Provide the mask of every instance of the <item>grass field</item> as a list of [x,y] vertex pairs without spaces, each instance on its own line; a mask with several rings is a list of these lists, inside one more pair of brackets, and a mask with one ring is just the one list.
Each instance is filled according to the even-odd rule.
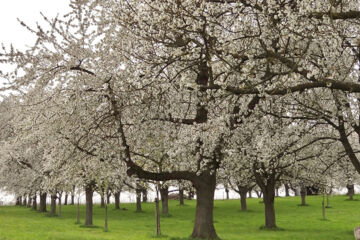
[[[321,197],[309,196],[307,199],[309,206],[302,207],[298,206],[300,201],[299,197],[276,198],[276,205],[277,223],[281,230],[273,231],[259,229],[264,222],[263,204],[259,203],[259,199],[248,199],[248,212],[241,212],[239,200],[221,200],[215,201],[214,216],[215,225],[218,235],[224,240],[235,240],[239,239],[250,240],[260,239],[293,240],[307,240],[311,239],[318,240],[353,240],[353,228],[360,224],[360,201],[347,201],[347,196],[335,196],[330,198],[332,208],[325,209],[327,220],[322,220],[321,207]],[[62,218],[54,217],[49,217],[45,214],[36,212],[24,207],[5,206],[0,208],[0,240],[109,240],[142,240],[155,238],[154,203],[144,203],[143,207],[144,213],[135,213],[135,204],[121,204],[129,210],[115,210],[113,205],[109,205],[109,231],[104,233],[103,226],[104,209],[95,204],[94,209],[94,228],[86,228],[75,224],[76,206],[62,206]],[[179,206],[177,201],[170,201],[169,206],[171,217],[161,217],[161,224],[162,236],[157,239],[182,240],[188,239],[192,230],[196,201],[185,201],[186,206]],[[82,220],[84,217],[84,206],[81,206]]]

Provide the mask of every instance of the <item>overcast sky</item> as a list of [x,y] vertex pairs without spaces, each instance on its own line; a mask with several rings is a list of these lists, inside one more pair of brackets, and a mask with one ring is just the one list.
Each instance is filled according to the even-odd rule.
[[31,45],[35,40],[35,39],[25,28],[21,26],[17,20],[18,18],[26,23],[31,26],[36,26],[36,22],[42,22],[41,12],[46,16],[50,18],[54,17],[58,14],[62,15],[68,12],[69,8],[68,7],[70,0],[2,0],[0,10],[0,42],[7,44],[13,43],[16,48],[22,48],[27,45]]

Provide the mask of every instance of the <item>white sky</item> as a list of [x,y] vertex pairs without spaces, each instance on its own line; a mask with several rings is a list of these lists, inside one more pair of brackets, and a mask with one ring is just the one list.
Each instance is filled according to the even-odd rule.
[[54,18],[58,14],[62,15],[68,12],[70,8],[68,6],[71,0],[2,0],[0,8],[0,42],[8,46],[11,43],[13,43],[15,48],[23,49],[27,45],[31,45],[36,39],[17,21],[17,17],[18,18],[34,28],[37,22],[42,23],[42,17],[39,12],[41,12],[49,18]]

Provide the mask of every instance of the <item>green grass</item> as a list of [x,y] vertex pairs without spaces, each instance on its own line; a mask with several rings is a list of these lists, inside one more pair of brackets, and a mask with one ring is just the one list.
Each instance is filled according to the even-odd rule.
[[[113,205],[109,205],[109,231],[104,233],[103,224],[104,209],[95,204],[94,208],[94,228],[86,228],[82,227],[84,216],[84,206],[81,206],[81,224],[76,226],[76,206],[62,206],[62,217],[49,217],[45,214],[33,211],[25,207],[0,207],[0,240],[111,240],[141,240],[150,239],[173,240],[186,240],[191,233],[194,219],[196,201],[185,201],[186,206],[179,206],[177,201],[170,201],[169,208],[171,216],[161,218],[161,229],[163,236],[155,237],[155,224],[154,203],[143,203],[143,213],[135,213],[135,204],[121,204],[129,210],[115,210]],[[215,201],[214,216],[215,227],[220,238],[224,240],[236,240],[240,239],[249,240],[259,239],[294,240],[353,240],[353,230],[355,226],[360,225],[360,201],[347,201],[347,196],[339,196],[331,197],[331,204],[332,208],[326,209],[326,221],[322,221],[321,202],[322,198],[308,196],[307,201],[308,206],[304,207],[298,206],[300,197],[276,198],[276,214],[279,231],[272,231],[260,229],[264,222],[263,204],[259,203],[259,199],[248,199],[248,212],[241,212],[239,200],[224,200]]]

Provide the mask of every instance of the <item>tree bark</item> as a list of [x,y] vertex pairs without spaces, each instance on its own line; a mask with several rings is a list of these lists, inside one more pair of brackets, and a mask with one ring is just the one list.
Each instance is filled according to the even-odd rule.
[[179,197],[180,205],[184,205],[184,191],[181,187],[179,190]]
[[91,226],[93,223],[93,219],[92,221],[93,215],[93,185],[91,184],[89,184],[85,186],[86,202],[86,208],[85,225],[87,226]]
[[348,191],[347,194],[349,196],[349,200],[353,200],[353,197],[355,193],[354,186],[354,184],[347,184],[347,186],[346,186]]
[[109,191],[107,191],[106,198],[107,196],[107,200],[106,204],[110,204],[110,202],[111,192]]
[[[101,205],[100,206],[101,208],[104,208],[105,207],[105,198],[104,198],[104,195],[101,196]],[[104,193],[103,193],[104,194]]]
[[240,198],[241,208],[242,211],[247,211],[247,204],[246,197],[247,199],[248,188],[246,187],[238,186]]
[[169,214],[168,205],[168,187],[166,186],[164,186],[160,188],[161,201],[162,209],[162,213],[163,215],[167,215]]
[[51,216],[55,216],[56,214],[56,201],[57,197],[56,194],[52,194],[51,197],[51,201],[50,214]]
[[45,212],[47,211],[46,207],[46,203],[47,193],[40,193],[40,204],[39,208],[40,212]]
[[68,203],[68,192],[65,193],[64,205],[67,205]]
[[23,206],[27,206],[27,199],[25,195],[23,196],[23,200],[22,204]]
[[194,194],[193,190],[189,190],[188,193],[188,200],[192,200],[194,195]]
[[32,199],[30,195],[28,195],[27,207],[29,207],[30,208],[32,204]]
[[136,212],[140,212],[142,211],[141,202],[141,190],[142,192],[141,188],[137,187],[136,190]]
[[225,186],[226,198],[228,201],[229,199],[229,189],[226,187]]
[[37,210],[37,200],[36,193],[33,197],[32,205],[32,209],[35,210]]
[[272,228],[276,228],[275,208],[274,208],[275,188],[274,184],[270,183],[268,183],[263,191],[263,197],[265,209],[265,228],[271,229]]
[[213,213],[214,195],[216,184],[216,173],[211,174],[208,172],[203,172],[193,183],[195,187],[196,191],[197,199],[196,209],[195,220],[194,228],[191,236],[192,238],[213,239],[218,239],[213,223]]
[[71,194],[71,205],[74,205],[75,203],[75,184],[73,187],[73,190]]
[[120,209],[120,191],[118,191],[114,193],[115,203],[115,209]]
[[306,206],[306,196],[307,194],[306,187],[301,187],[300,193],[301,197],[301,206]]
[[251,188],[248,192],[248,198],[252,198],[252,190]]
[[288,184],[284,184],[285,190],[285,196],[288,197],[290,196],[289,190],[290,188]]

